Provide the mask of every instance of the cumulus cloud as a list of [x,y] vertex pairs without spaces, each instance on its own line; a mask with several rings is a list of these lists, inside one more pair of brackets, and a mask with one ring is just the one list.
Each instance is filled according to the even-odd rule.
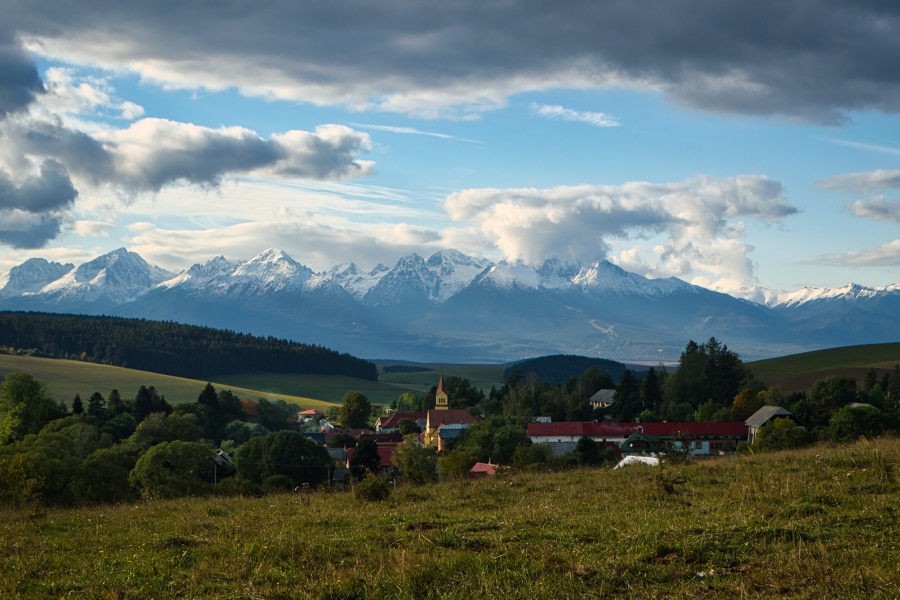
[[469,116],[504,105],[511,95],[527,91],[619,85],[659,90],[678,103],[711,112],[783,116],[838,124],[849,110],[873,109],[891,113],[900,111],[900,39],[897,35],[900,8],[890,3],[863,3],[838,0],[761,0],[750,3],[724,3],[717,0],[650,0],[642,2],[575,0],[564,3],[456,1],[423,7],[414,3],[373,3],[348,0],[315,3],[274,0],[250,5],[238,0],[224,0],[209,6],[188,2],[162,9],[156,4],[105,0],[61,5],[50,0],[8,0],[4,5],[4,20],[29,40],[29,47],[49,56],[139,74],[144,80],[187,89],[239,89],[247,95],[437,116]]
[[859,251],[853,251],[842,253],[827,254],[819,257],[815,262],[833,266],[884,266],[889,267],[900,266],[900,239],[871,248]]
[[562,120],[582,123],[598,127],[611,127],[620,126],[618,120],[611,116],[601,112],[578,111],[557,105],[547,105],[532,103],[529,107],[532,114],[545,118],[557,120]]
[[444,206],[452,220],[474,222],[484,236],[493,241],[508,260],[537,264],[554,257],[584,262],[610,258],[611,245],[627,240],[662,236],[666,241],[654,250],[655,264],[648,264],[636,250],[626,254],[630,268],[656,275],[675,275],[687,278],[705,273],[724,283],[732,279],[747,282],[753,279],[753,265],[749,258],[752,246],[743,242],[743,218],[752,218],[774,223],[798,211],[785,200],[781,184],[757,174],[723,179],[702,176],[680,182],[660,184],[633,182],[617,186],[578,186],[547,189],[472,189],[453,194],[446,198]]

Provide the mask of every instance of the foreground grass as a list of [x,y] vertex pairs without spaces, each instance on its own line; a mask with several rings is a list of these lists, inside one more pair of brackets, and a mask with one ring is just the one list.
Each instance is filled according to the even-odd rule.
[[417,488],[400,488],[385,502],[365,505],[345,492],[322,492],[251,499],[227,498],[191,499],[102,508],[0,510],[1,597],[58,598],[545,598],[720,598],[743,597],[834,598],[846,597],[896,598],[900,583],[900,543],[897,539],[900,440],[882,440],[841,447],[700,462],[690,465],[518,475]]

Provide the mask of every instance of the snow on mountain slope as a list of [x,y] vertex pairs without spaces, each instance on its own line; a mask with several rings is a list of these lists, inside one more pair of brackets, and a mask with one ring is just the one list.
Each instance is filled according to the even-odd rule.
[[834,289],[805,287],[793,292],[770,292],[765,298],[765,304],[772,308],[793,308],[821,301],[841,301],[848,303],[875,298],[880,295],[888,294],[900,290],[900,286],[896,285],[878,289],[866,287],[851,283],[839,288]]
[[361,301],[371,288],[375,286],[390,269],[383,264],[379,264],[369,272],[362,271],[354,262],[338,265],[316,276],[333,281],[342,287],[355,298]]
[[470,257],[456,250],[439,250],[425,261],[425,265],[437,276],[439,283],[436,299],[439,302],[443,302],[471,283],[476,277],[493,264],[490,260]]
[[225,275],[229,275],[242,263],[232,263],[220,255],[210,260],[203,265],[195,264],[188,269],[180,273],[173,278],[159,284],[157,287],[163,289],[169,289],[179,287],[196,289],[206,284],[217,277]]
[[247,261],[239,264],[231,273],[221,275],[209,281],[204,289],[215,295],[258,295],[288,291],[300,291],[314,275],[312,270],[296,261],[279,249],[270,248]]
[[63,264],[56,262],[50,262],[42,258],[30,258],[20,265],[11,269],[9,273],[0,275],[0,298],[9,297],[25,294],[35,293],[50,283],[58,279],[74,268],[73,264]]
[[129,302],[160,283],[171,278],[174,274],[155,266],[150,265],[135,253],[120,248],[71,270],[60,278],[48,284],[34,294],[52,302],[94,302],[102,300],[117,303]]

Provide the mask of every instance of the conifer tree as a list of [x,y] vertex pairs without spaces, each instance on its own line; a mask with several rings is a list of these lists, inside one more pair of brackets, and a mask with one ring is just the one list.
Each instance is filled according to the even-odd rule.
[[84,413],[84,407],[83,402],[80,397],[80,394],[76,393],[74,398],[72,404],[71,410],[74,415],[80,415]]

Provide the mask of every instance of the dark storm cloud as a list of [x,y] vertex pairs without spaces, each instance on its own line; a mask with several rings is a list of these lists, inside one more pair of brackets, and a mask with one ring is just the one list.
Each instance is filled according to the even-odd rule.
[[714,112],[784,116],[827,123],[839,123],[849,109],[872,109],[893,113],[900,109],[900,3],[833,0],[764,0],[725,2],[720,0],[506,1],[463,0],[427,4],[393,1],[334,0],[324,3],[277,0],[254,3],[226,0],[215,3],[187,2],[124,3],[112,0],[61,4],[50,0],[11,0],[4,11],[21,32],[43,44],[47,53],[65,59],[133,69],[149,79],[186,87],[240,86],[246,93],[404,112],[436,113],[450,105],[476,111],[501,105],[511,93],[554,87],[604,85],[624,85],[660,89],[679,103]]
[[0,212],[12,210],[18,210],[34,213],[40,213],[60,210],[70,206],[78,194],[72,183],[64,166],[55,160],[50,159],[43,162],[38,175],[29,177],[19,184],[15,183],[8,174],[0,171]]
[[8,114],[20,111],[33,102],[37,94],[44,92],[43,84],[31,59],[14,38],[14,36],[0,24],[0,119],[5,118]]
[[5,215],[0,210],[0,243],[17,249],[34,249],[43,247],[49,241],[58,236],[66,219],[58,213],[38,215],[33,215],[28,213],[20,214],[16,213]]
[[71,206],[78,194],[71,182],[65,168],[57,161],[50,159],[43,162],[39,174],[27,177],[22,182],[16,182],[6,173],[0,170],[0,243],[15,248],[40,248],[59,234],[66,219],[65,212]]

